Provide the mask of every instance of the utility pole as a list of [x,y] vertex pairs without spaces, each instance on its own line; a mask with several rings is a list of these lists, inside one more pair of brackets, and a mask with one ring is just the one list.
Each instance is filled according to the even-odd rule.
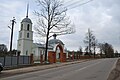
[[13,32],[15,20],[15,18],[14,16],[12,21],[11,19],[12,23],[11,34],[11,35],[10,48],[10,54],[12,50],[12,48],[13,36]]

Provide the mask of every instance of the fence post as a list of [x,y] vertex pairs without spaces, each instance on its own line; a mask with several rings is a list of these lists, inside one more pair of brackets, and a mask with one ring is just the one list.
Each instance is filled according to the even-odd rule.
[[29,61],[29,59],[30,61],[29,56],[27,56],[28,58],[28,64],[30,64]]
[[72,59],[74,62],[74,58],[75,54],[74,56],[74,50],[72,53]]
[[11,58],[11,67],[12,65],[12,55],[10,56]]
[[19,59],[20,53],[18,53],[17,56],[17,65],[19,65]]
[[30,56],[30,64],[34,64],[33,55],[32,53]]
[[42,65],[43,62],[43,54],[40,55],[40,61]]
[[23,66],[24,64],[24,57],[26,56],[23,56]]
[[2,66],[5,66],[5,59],[6,59],[4,55],[4,65]]

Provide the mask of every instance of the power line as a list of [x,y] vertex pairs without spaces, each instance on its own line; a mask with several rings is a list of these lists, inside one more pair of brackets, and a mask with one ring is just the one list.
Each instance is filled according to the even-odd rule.
[[[86,4],[94,0],[89,0],[87,1],[82,3],[78,3],[82,1],[78,1],[70,4],[66,6],[66,7],[70,8],[68,10],[74,9],[75,8]],[[81,0],[83,1],[85,0]]]
[[69,1],[64,4],[71,3],[65,6],[66,7],[73,6],[74,4],[78,4],[83,1],[85,0],[79,0],[81,1],[77,1],[70,3],[70,1]]
[[69,9],[71,9],[84,5],[94,0],[89,0],[89,1],[79,4],[71,8]]

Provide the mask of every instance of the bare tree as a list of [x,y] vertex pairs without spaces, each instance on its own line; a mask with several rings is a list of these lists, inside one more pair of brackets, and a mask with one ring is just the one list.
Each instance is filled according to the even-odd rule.
[[87,45],[85,49],[84,52],[85,50],[85,55],[89,55],[88,52],[88,47]]
[[78,51],[77,52],[78,57],[79,59],[81,54],[82,55],[83,54],[82,47],[80,46]]
[[102,56],[103,54],[103,48],[104,44],[102,43],[98,43],[98,45],[97,45],[99,49],[101,58],[104,56]]
[[113,58],[114,56],[114,50],[112,45],[107,43],[104,43],[103,47],[103,51],[105,54],[106,58]]
[[40,11],[35,11],[35,15],[38,17],[37,26],[35,28],[36,32],[43,37],[47,38],[46,39],[46,44],[45,57],[45,61],[47,61],[47,57],[48,43],[49,38],[54,34],[61,35],[70,34],[75,32],[73,31],[75,31],[73,27],[69,26],[70,25],[70,21],[68,17],[67,18],[66,13],[67,9],[63,7],[63,5],[61,1],[59,0],[37,0],[38,6],[40,7]]
[[84,54],[83,53],[82,48],[80,45],[79,50],[80,55]]
[[119,57],[119,54],[117,50],[115,50],[115,57]]
[[85,37],[84,43],[87,44],[87,48],[86,49],[88,48],[88,55],[90,56],[92,53],[92,49],[91,49],[93,45],[93,41],[95,37],[90,29],[88,29],[88,31]]
[[112,45],[107,43],[99,43],[100,53],[102,58],[102,53],[104,53],[106,58],[110,58],[114,57],[114,50]]
[[97,41],[96,37],[94,36],[93,35],[92,42],[92,46],[94,55],[94,59],[96,54]]
[[4,56],[9,55],[7,53],[8,49],[7,49],[6,45],[2,44],[0,44],[0,56]]

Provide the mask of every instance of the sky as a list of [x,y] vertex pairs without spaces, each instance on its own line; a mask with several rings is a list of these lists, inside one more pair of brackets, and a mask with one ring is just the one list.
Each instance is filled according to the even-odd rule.
[[[87,32],[88,28],[90,28],[93,32],[93,33],[96,37],[99,43],[103,43],[106,42],[110,44],[114,47],[114,49],[119,51],[120,53],[120,0],[92,0],[88,3],[83,5],[79,5],[86,2],[90,0],[64,0],[64,5],[68,8],[67,15],[69,18],[70,16],[71,23],[74,23],[76,31],[74,34],[71,34],[59,36],[57,38],[63,41],[63,42],[68,50],[79,50],[79,48],[80,46],[84,48],[86,46],[83,41],[85,39],[85,35]],[[9,27],[8,29],[8,26],[11,26],[11,21],[15,16],[16,22],[14,28],[13,45],[13,49],[17,49],[17,45],[18,35],[20,28],[20,24],[22,20],[22,19],[26,17],[26,8],[28,1],[29,3],[29,18],[31,19],[33,23],[33,28],[36,24],[36,18],[33,12],[34,12],[34,10],[38,9],[38,7],[36,1],[37,0],[0,0],[0,44],[6,44],[9,50],[10,39],[10,35],[11,31]],[[35,42],[39,41],[35,38],[37,37],[35,33],[34,36],[34,42]]]

